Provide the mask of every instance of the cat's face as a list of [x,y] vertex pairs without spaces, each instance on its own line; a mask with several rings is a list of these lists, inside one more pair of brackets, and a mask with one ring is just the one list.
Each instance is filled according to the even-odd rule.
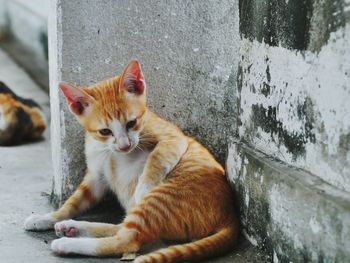
[[135,60],[130,62],[121,75],[111,79],[99,83],[92,87],[78,88],[65,83],[61,83],[60,87],[64,94],[71,111],[77,118],[80,123],[93,138],[103,143],[107,149],[113,152],[118,152],[129,153],[138,145],[139,139],[139,135],[144,126],[147,109],[146,103],[145,84],[143,74],[139,62]]

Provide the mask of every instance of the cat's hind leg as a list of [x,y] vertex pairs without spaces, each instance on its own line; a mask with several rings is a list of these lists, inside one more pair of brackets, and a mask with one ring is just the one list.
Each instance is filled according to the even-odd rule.
[[[116,235],[112,237],[98,238],[70,238],[64,237],[53,241],[51,247],[54,252],[61,255],[74,254],[78,254],[92,256],[119,256],[124,253],[137,252],[142,245],[159,240],[162,230],[165,224],[173,224],[168,220],[169,211],[163,203],[165,203],[165,199],[160,198],[151,196],[150,198],[146,198],[141,204],[136,206],[129,211]],[[155,197],[160,203],[155,205]]]
[[113,224],[101,223],[83,221],[69,220],[65,220],[55,224],[54,228],[57,236],[60,237],[66,236],[67,237],[106,237],[115,236],[119,230],[122,224],[117,225]]

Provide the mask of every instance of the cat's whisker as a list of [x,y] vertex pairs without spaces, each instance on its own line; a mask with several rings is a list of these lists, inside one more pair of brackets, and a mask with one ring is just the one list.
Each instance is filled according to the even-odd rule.
[[175,142],[178,140],[163,140],[158,143],[164,143]]
[[155,139],[154,138],[141,137],[138,139],[142,140],[147,141],[155,141]]
[[150,132],[141,132],[140,134],[141,136],[146,135],[150,135],[154,136],[154,134]]
[[145,141],[150,142],[155,141],[148,138],[141,138],[138,140],[143,141]]
[[137,146],[142,147],[147,147],[145,148],[150,147],[150,145],[142,143],[138,143],[140,144]]
[[138,145],[136,145],[136,148],[140,150],[144,153],[145,153],[144,149],[143,149]]
[[158,143],[153,142],[145,141],[139,143],[141,144],[148,147],[154,148],[157,144]]
[[140,142],[139,144],[143,146],[153,147],[155,144],[154,143],[146,142]]
[[146,134],[142,134],[138,136],[141,138],[155,138],[153,137],[155,136]]
[[144,138],[155,139],[154,136],[142,135],[138,136],[141,138]]

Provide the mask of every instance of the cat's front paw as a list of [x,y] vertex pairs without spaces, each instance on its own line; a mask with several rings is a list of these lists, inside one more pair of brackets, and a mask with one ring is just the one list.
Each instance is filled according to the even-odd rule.
[[72,238],[62,237],[62,238],[52,241],[51,246],[51,250],[55,253],[59,255],[76,254],[85,255],[96,256],[97,254],[98,239],[90,238]]
[[72,243],[70,239],[66,237],[61,237],[63,238],[57,239],[52,241],[51,246],[51,250],[55,253],[61,255],[69,254],[72,253],[70,248],[72,245]]
[[26,219],[24,223],[24,229],[28,231],[40,231],[53,229],[54,224],[56,221],[53,217],[52,213],[48,213],[50,214],[40,215],[32,215],[27,218]]
[[79,221],[71,220],[66,220],[59,222],[54,225],[54,228],[57,236],[60,237],[66,236],[67,237],[75,237],[81,234],[82,233],[78,233],[82,231],[80,226],[80,222]]
[[140,181],[137,185],[135,191],[135,201],[137,205],[149,191],[153,188],[154,188],[154,185],[148,184],[150,183],[145,183]]

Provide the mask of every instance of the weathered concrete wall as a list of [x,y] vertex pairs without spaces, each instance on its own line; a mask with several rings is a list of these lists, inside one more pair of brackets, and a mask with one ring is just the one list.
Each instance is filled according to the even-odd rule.
[[174,122],[204,143],[223,161],[228,143],[227,171],[237,190],[244,230],[251,242],[265,249],[276,262],[344,262],[349,258],[350,184],[350,111],[348,103],[350,96],[350,45],[349,0],[312,0],[303,1],[265,0],[232,1],[98,1],[79,1],[57,0],[52,2],[52,14],[50,24],[50,65],[54,174],[54,195],[59,203],[71,193],[84,174],[83,132],[69,112],[57,88],[58,82],[62,80],[82,85],[88,85],[117,74],[131,58],[141,59],[147,82],[150,107],[164,117]]
[[273,47],[255,40],[251,41],[244,39],[241,50],[242,57],[239,78],[241,90],[240,95],[241,111],[239,117],[241,124],[239,128],[239,136],[255,147],[288,163],[310,171],[330,183],[350,192],[350,110],[349,106],[350,90],[350,23],[330,34],[328,42],[317,52],[306,51],[298,52],[281,47]]
[[57,82],[62,80],[82,85],[88,85],[120,73],[127,62],[133,58],[138,58],[142,63],[148,88],[149,103],[152,109],[165,118],[174,122],[190,134],[198,138],[207,145],[224,161],[228,136],[234,132],[235,85],[239,46],[238,1],[111,1],[78,1],[58,0],[53,3],[52,9],[53,15],[50,23],[50,56],[51,98],[52,102],[54,166],[56,171],[54,192],[59,199],[65,199],[79,181],[84,173],[83,132],[68,110],[62,97],[57,90]]
[[269,256],[273,258],[273,262],[316,262],[320,263],[333,262],[347,262],[350,257],[350,242],[349,238],[350,232],[350,194],[334,187],[326,183],[318,177],[299,169],[287,165],[283,162],[277,160],[266,154],[253,150],[242,143],[233,143],[230,148],[227,166],[229,167],[227,171],[231,178],[235,183],[241,214],[241,221],[244,228],[243,232],[250,242],[266,251]]
[[263,248],[278,262],[346,262],[350,257],[348,240],[350,220],[350,121],[350,1],[288,1],[253,0],[240,2],[240,33],[242,38],[239,67],[237,79],[239,112],[237,117],[238,133],[237,142],[231,144],[227,163],[228,173],[236,186],[241,210],[241,217],[245,232],[251,241]]

